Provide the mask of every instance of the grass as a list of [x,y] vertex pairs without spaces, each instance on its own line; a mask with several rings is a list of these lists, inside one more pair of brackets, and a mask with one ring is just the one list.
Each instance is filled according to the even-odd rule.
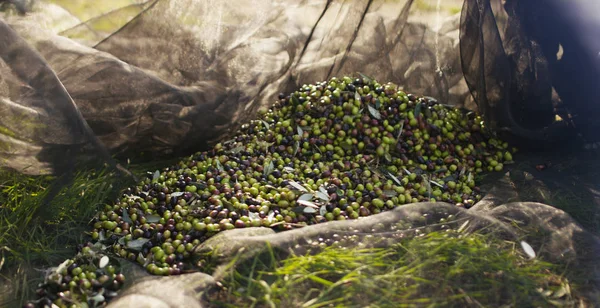
[[559,274],[563,269],[558,266],[535,259],[526,259],[514,243],[498,240],[489,235],[477,234],[466,235],[455,232],[433,233],[420,237],[404,240],[387,248],[369,249],[328,247],[314,255],[293,255],[282,260],[269,251],[245,263],[238,265],[222,280],[223,288],[211,296],[211,302],[214,307],[445,307],[484,307],[491,306],[532,307],[571,306],[580,300],[568,278]]
[[[403,240],[387,248],[369,249],[329,247],[314,255],[294,255],[284,258],[271,250],[247,262],[233,266],[222,281],[223,288],[211,295],[211,304],[218,307],[367,307],[409,307],[413,306],[444,307],[517,306],[576,306],[587,298],[578,293],[582,284],[572,272],[566,265],[547,263],[540,259],[529,260],[523,257],[518,244],[499,240],[492,235],[448,233],[431,233],[426,236]],[[42,207],[41,202],[55,178],[47,176],[32,177],[6,172],[0,174],[0,307],[18,307],[26,300],[34,298],[35,287],[43,278],[43,270],[74,256],[76,245],[87,241],[88,221],[106,201],[112,199],[125,184],[109,171],[92,171],[78,172],[73,183],[61,191],[46,208]],[[586,203],[590,195],[577,190],[594,179],[595,174],[588,174],[589,179],[569,178],[575,174],[580,177],[586,174],[576,164],[563,166],[544,173],[537,173],[535,180],[516,179],[520,200],[545,202],[566,210],[587,229],[598,234],[600,221],[595,219],[598,209]],[[138,175],[176,162],[172,161],[129,166]],[[529,162],[515,169],[535,173]],[[591,170],[589,162],[584,162],[584,169]]]

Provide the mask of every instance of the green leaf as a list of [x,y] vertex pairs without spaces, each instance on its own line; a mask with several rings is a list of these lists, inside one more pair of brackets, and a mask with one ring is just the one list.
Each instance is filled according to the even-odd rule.
[[216,160],[215,158],[216,166],[216,167],[219,172],[223,172],[224,170],[224,169],[221,163],[220,164],[220,160],[217,158]]
[[318,198],[324,201],[329,201],[329,196],[327,194],[320,191],[317,191],[315,194]]
[[156,223],[160,221],[161,217],[157,215],[151,214],[145,216],[148,223]]
[[153,175],[153,176],[152,180],[155,181],[159,179],[160,175],[160,171],[158,170],[156,170]]
[[126,245],[127,248],[137,252],[141,251],[142,248],[144,244],[151,240],[150,239],[144,238],[140,238],[133,240],[129,241]]
[[128,210],[127,209],[123,209],[122,212],[122,217],[123,221],[128,223],[130,224],[134,223],[133,222],[130,217],[128,213]]
[[294,181],[290,181],[287,183],[293,187],[298,190],[304,192],[308,192],[308,190],[303,186],[299,183]]
[[415,107],[414,114],[415,117],[418,117],[420,115],[422,107],[422,103],[420,102],[418,102]]
[[291,97],[291,101],[294,106],[296,106],[300,104],[300,103],[299,99],[294,95],[296,94],[293,94],[289,97]]
[[263,173],[265,177],[266,177],[271,174],[274,170],[275,168],[273,163],[272,160],[268,160],[270,161],[264,166]]
[[261,120],[267,130],[271,129],[270,128],[270,124],[264,120]]
[[303,135],[303,129],[299,126],[297,126],[297,132],[298,136],[302,137]]
[[303,200],[308,201],[312,200],[314,196],[310,193],[307,193],[302,195],[296,200]]
[[381,103],[378,97],[375,102],[375,108],[378,109],[381,107]]
[[378,110],[373,107],[369,104],[367,104],[367,105],[369,112],[374,119],[380,120],[381,119],[381,115]]
[[305,207],[303,210],[303,212],[309,214],[316,213],[316,209],[311,207]]
[[297,200],[297,203],[303,206],[307,207],[311,207],[317,209],[319,208],[319,206],[313,202],[305,200]]
[[365,83],[371,83],[373,80],[373,78],[363,74],[359,72],[358,74],[359,74]]
[[325,215],[327,212],[326,206],[324,204],[322,207],[321,205],[319,212],[321,216],[325,216]]
[[388,173],[388,174],[391,178],[397,185],[402,186],[402,184],[400,180],[395,176],[389,172]]

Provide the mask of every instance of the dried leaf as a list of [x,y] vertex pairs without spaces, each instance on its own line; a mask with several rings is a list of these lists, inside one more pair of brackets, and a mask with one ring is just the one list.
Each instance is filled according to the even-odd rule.
[[288,183],[296,189],[303,192],[308,192],[308,190],[303,186],[297,182],[293,181],[289,181]]
[[317,209],[319,208],[319,206],[313,202],[305,200],[297,200],[297,203],[303,206],[307,207],[311,207]]
[[463,231],[469,223],[470,221],[468,220],[466,221],[461,225],[457,231],[458,233],[459,231],[459,233]]
[[378,110],[373,107],[369,104],[368,103],[367,107],[372,117],[378,120],[382,119],[381,118],[381,115]]

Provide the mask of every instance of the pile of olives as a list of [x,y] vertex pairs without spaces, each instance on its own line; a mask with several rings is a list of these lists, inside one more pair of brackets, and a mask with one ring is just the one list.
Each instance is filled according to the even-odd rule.
[[72,259],[68,259],[56,268],[49,270],[43,282],[36,291],[37,299],[26,303],[23,307],[95,307],[104,304],[109,300],[117,295],[117,291],[122,287],[125,281],[125,276],[120,272],[120,268],[115,260],[104,254],[100,244],[93,246],[89,244],[81,248],[78,254]]
[[475,113],[440,104],[435,99],[408,94],[392,83],[383,84],[364,76],[356,79],[345,77],[303,86],[289,95],[280,94],[272,109],[261,112],[259,118],[243,125],[233,139],[217,144],[210,150],[195,154],[170,167],[149,174],[139,185],[126,189],[119,200],[105,207],[93,222],[92,239],[111,244],[114,253],[143,265],[150,273],[158,275],[175,275],[190,270],[187,260],[197,245],[214,234],[229,229],[261,226],[284,230],[334,220],[356,219],[389,210],[404,204],[425,201],[444,201],[468,208],[483,197],[476,183],[477,176],[482,172],[501,171],[504,164],[512,162],[513,149],[488,133],[481,117]]

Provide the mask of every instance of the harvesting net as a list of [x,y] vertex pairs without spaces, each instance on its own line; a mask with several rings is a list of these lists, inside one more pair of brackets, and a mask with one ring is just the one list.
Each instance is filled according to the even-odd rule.
[[[124,190],[114,182],[113,201],[104,200],[109,193],[75,207],[99,208],[89,227],[92,245],[80,249],[77,257],[49,271],[34,305],[103,304],[107,299],[111,308],[150,305],[169,307],[218,306],[232,300],[232,294],[249,301],[232,303],[285,306],[333,304],[335,300],[307,285],[291,290],[295,296],[277,294],[273,276],[252,281],[257,260],[279,263],[304,255],[318,255],[329,249],[398,248],[419,237],[435,240],[436,233],[457,239],[476,234],[520,244],[521,255],[582,269],[580,296],[567,292],[562,281],[547,283],[537,295],[528,297],[532,305],[555,303],[570,305],[579,300],[593,304],[600,277],[598,226],[600,199],[596,156],[561,160],[553,156],[516,154],[511,147],[597,147],[600,79],[600,46],[586,35],[600,34],[600,10],[594,1],[580,1],[567,8],[557,0],[541,9],[530,1],[267,1],[133,0],[93,1],[13,1],[0,1],[0,156],[5,174],[54,175],[38,202],[49,209],[65,209],[64,196],[80,173],[106,165],[128,182]],[[432,303],[461,306],[512,304],[484,296],[476,289],[449,288],[449,293],[439,293],[427,283],[436,280],[424,274],[403,283],[416,286],[412,295],[391,301],[415,305]],[[337,291],[352,285],[351,276],[310,274],[313,283]],[[558,208],[547,192],[558,188],[577,196],[573,218]],[[146,174],[126,170],[142,162],[154,162],[181,157]],[[356,296],[343,305],[393,305],[368,296]],[[2,215],[19,211],[9,205],[7,187],[0,208]],[[243,289],[235,278],[252,269]],[[513,279],[495,270],[493,279]],[[460,291],[455,300],[439,299]]]

